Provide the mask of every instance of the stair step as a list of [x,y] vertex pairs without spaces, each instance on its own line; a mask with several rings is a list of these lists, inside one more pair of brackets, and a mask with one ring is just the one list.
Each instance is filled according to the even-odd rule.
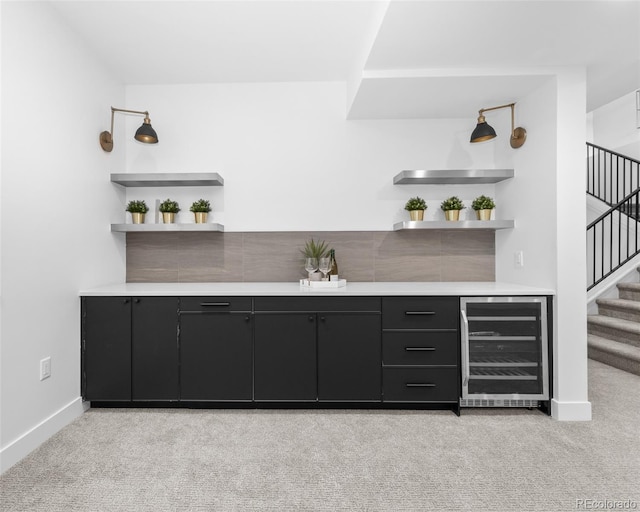
[[640,323],[622,319],[614,318],[602,315],[588,315],[587,318],[588,333],[620,342],[640,347]]
[[590,334],[588,336],[588,357],[628,372],[638,375],[640,375],[640,348],[623,343],[618,342]]
[[640,301],[640,283],[618,283],[617,286],[619,293],[619,298],[629,300]]
[[597,299],[598,311],[600,315],[627,320],[635,322],[640,322],[640,301],[636,301],[625,299]]

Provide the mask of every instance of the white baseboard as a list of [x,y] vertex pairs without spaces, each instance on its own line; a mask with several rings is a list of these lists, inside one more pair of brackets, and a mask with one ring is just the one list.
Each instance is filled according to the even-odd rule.
[[551,417],[560,421],[591,421],[592,417],[591,407],[591,403],[587,401],[581,402],[564,402],[553,399],[551,401]]
[[53,435],[77,418],[82,415],[89,406],[82,401],[81,396],[74,400],[54,413],[37,425],[16,439],[11,442],[0,450],[0,473],[4,472],[25,457]]

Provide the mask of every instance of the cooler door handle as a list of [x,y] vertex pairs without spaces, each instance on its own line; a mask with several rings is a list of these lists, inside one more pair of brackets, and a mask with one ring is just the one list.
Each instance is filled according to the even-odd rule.
[[465,310],[461,310],[462,326],[462,331],[461,335],[462,341],[462,348],[461,355],[463,382],[463,395],[465,395],[470,376],[469,355],[469,324]]

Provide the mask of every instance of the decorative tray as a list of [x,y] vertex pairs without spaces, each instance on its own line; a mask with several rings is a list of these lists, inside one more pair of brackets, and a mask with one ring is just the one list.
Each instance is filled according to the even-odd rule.
[[304,287],[313,288],[337,288],[346,286],[347,282],[346,279],[340,279],[336,281],[311,281],[307,279],[300,279],[300,285]]

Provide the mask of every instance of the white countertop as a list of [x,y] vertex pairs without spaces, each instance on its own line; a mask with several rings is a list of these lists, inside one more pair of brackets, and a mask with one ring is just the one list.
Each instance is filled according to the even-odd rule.
[[298,283],[268,282],[241,282],[223,283],[118,283],[79,291],[79,296],[346,296],[466,296],[555,295],[555,290],[500,282],[350,282],[343,288],[311,288],[303,287]]

